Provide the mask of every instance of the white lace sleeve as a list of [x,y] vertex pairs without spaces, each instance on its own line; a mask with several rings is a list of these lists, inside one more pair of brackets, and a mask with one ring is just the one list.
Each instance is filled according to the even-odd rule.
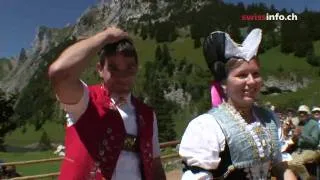
[[[191,121],[186,129],[181,142],[179,150],[179,154],[182,158],[185,163],[189,166],[196,166],[208,170],[216,169],[218,166],[221,160],[219,153],[224,150],[225,146],[225,138],[223,133],[219,125],[212,115],[208,114],[203,114]],[[202,172],[194,174],[190,171],[186,171],[183,176],[182,180],[193,179],[199,179],[200,177],[205,179],[209,179],[213,176],[206,172]]]

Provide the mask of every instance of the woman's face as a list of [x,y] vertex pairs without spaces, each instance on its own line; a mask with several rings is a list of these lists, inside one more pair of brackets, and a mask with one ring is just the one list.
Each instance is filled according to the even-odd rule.
[[257,60],[253,59],[248,62],[244,60],[241,60],[241,65],[235,68],[230,70],[227,77],[226,86],[226,91],[228,99],[233,104],[238,107],[248,107],[252,105],[255,101],[261,88],[262,84],[262,78],[260,74],[260,68]]
[[285,121],[282,126],[284,127],[282,127],[284,131],[289,131],[290,127],[290,123],[286,121]]

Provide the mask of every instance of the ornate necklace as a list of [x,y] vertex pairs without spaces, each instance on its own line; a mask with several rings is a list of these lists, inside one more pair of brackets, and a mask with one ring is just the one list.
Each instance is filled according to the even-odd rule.
[[[262,125],[259,121],[255,121],[252,123],[247,123],[239,111],[236,110],[233,106],[228,103],[222,103],[221,106],[227,110],[230,114],[233,120],[237,121],[237,122],[242,130],[243,131],[248,132],[247,134],[249,135],[248,140],[252,139],[255,145],[256,146],[252,147],[255,152],[257,151],[257,153],[260,159],[264,159],[268,157],[268,156],[272,156],[272,151],[271,134],[268,129],[263,126]],[[256,120],[258,119],[256,118],[252,118]]]

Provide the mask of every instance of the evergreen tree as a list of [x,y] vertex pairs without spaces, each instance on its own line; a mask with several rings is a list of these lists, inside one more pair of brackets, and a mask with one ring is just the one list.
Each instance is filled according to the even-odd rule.
[[168,66],[171,67],[172,62],[171,61],[172,59],[168,47],[164,43],[162,51],[159,45],[158,45],[155,51],[155,61],[152,62],[148,61],[145,67],[145,79],[144,86],[145,92],[147,96],[147,103],[151,105],[155,110],[157,117],[159,133],[159,140],[162,142],[173,140],[176,138],[175,125],[173,119],[172,120],[173,115],[178,108],[175,102],[172,102],[164,98],[164,90],[167,90],[169,86],[168,80],[171,78],[169,73]]
[[169,49],[167,45],[168,44],[164,44],[163,46],[162,59],[163,57],[162,63],[162,67],[165,68],[166,71],[164,72],[170,77],[172,76],[175,68],[175,65],[169,51]]
[[280,73],[284,72],[284,69],[282,65],[280,64],[278,68],[277,69],[278,72]]
[[155,29],[157,30],[155,36],[157,42],[170,42],[176,40],[178,36],[176,28],[174,23],[169,21],[168,22],[164,22],[158,23],[155,24]]
[[22,48],[20,52],[18,63],[19,61],[19,63],[23,63],[27,58],[26,52],[24,48]]
[[190,28],[190,32],[192,39],[200,38],[201,36],[201,32],[199,28],[199,24],[191,24]]
[[193,43],[194,41],[194,48],[198,48],[201,47],[201,43],[200,38],[195,38],[197,39],[194,39]]
[[156,31],[155,27],[152,23],[150,19],[148,22],[148,31],[150,39],[153,39],[155,37]]
[[19,99],[15,106],[15,116],[11,117],[22,125],[27,122],[35,126],[35,130],[39,130],[46,121],[55,120],[53,121],[59,122],[64,121],[64,118],[60,116],[54,116],[56,111],[60,109],[55,96],[47,78],[43,78],[47,76],[48,66],[60,55],[62,51],[68,47],[76,41],[74,38],[67,38],[64,42],[53,48],[46,54],[42,55],[43,61],[39,64],[38,68],[35,72],[36,76],[33,76],[27,86],[25,86],[19,95]]
[[177,106],[174,102],[166,100],[164,97],[164,92],[162,87],[164,87],[161,85],[157,85],[159,86],[153,89],[154,93],[154,96],[150,98],[150,103],[155,110],[157,118],[158,123],[159,135],[159,140],[160,142],[164,142],[174,140],[176,139],[175,124],[172,117],[175,112],[177,108]]
[[169,49],[167,45],[168,44],[163,44],[162,60],[161,66],[163,67],[167,67],[170,63],[170,62],[172,59],[171,55],[170,54]]
[[313,51],[313,45],[312,40],[310,36],[308,36],[307,24],[303,23],[301,23],[299,28],[296,31],[298,32],[296,37],[295,46],[295,51],[294,55],[298,57],[304,57],[307,55],[308,51]]
[[4,143],[4,139],[7,133],[11,132],[16,129],[18,124],[17,121],[13,121],[11,118],[14,114],[14,105],[17,99],[17,94],[7,94],[3,91],[0,88],[0,151],[5,151]]
[[159,45],[158,44],[155,52],[155,58],[156,62],[163,60],[162,59],[162,51]]
[[148,33],[147,26],[143,25],[141,26],[140,37],[144,40],[146,40],[148,36]]
[[137,35],[139,30],[139,25],[140,24],[136,23],[133,28],[134,35]]
[[294,22],[286,21],[282,21],[281,24],[281,52],[286,53],[290,53],[294,51],[295,39],[295,32],[294,34],[293,29],[297,29],[297,27],[292,23]]
[[309,64],[313,66],[319,66],[320,64],[319,57],[315,55],[314,50],[313,48],[311,49],[307,52],[306,59]]
[[242,39],[239,27],[233,26],[235,25],[230,25],[228,29],[228,32],[233,40],[236,42],[241,42],[242,40]]
[[48,150],[52,149],[52,146],[51,141],[46,131],[43,131],[42,135],[41,136],[39,141],[38,148],[41,150]]

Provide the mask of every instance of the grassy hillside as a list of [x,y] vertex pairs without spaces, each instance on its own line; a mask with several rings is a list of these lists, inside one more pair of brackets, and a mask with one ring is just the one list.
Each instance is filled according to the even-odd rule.
[[63,141],[64,137],[64,133],[65,133],[63,125],[55,123],[56,122],[47,122],[42,128],[41,130],[37,131],[36,132],[33,125],[28,125],[24,128],[20,128],[9,134],[6,139],[7,144],[14,147],[24,146],[31,145],[31,144],[38,143],[43,132],[44,131],[48,132],[49,137],[52,142],[56,142],[58,143]]
[[[300,89],[296,92],[292,93],[284,93],[280,95],[270,96],[262,96],[263,100],[282,106],[291,102],[291,104],[296,104],[296,106],[302,104],[306,104],[310,106],[316,105],[320,105],[320,88],[319,90],[320,76],[319,77],[320,67],[314,67],[310,65],[306,62],[306,58],[299,58],[292,55],[294,54],[286,54],[280,53],[280,47],[276,47],[268,51],[260,56],[261,61],[262,73],[264,77],[271,76],[269,75],[275,76],[279,78],[288,78],[289,74],[292,73],[296,75],[299,80],[306,77],[312,80],[311,84],[306,88]],[[314,43],[314,47],[317,55],[320,55],[320,41]],[[279,72],[279,66],[283,67],[283,72]]]
[[[305,58],[300,58],[296,57],[292,54],[286,54],[280,53],[280,47],[275,47],[260,56],[261,65],[262,69],[262,72],[264,76],[273,75],[280,75],[278,69],[281,65],[283,68],[285,73],[291,72],[296,74],[300,76],[313,77],[315,77],[318,69],[319,68],[313,67],[307,63]],[[315,43],[315,49],[316,49],[320,48],[320,43]]]
[[[171,54],[173,58],[180,60],[184,58],[195,64],[197,64],[203,67],[205,67],[205,62],[203,59],[202,53],[202,49],[200,48],[194,49],[193,46],[193,40],[190,38],[180,38],[175,41],[171,43],[168,44],[169,49]],[[150,39],[144,40],[144,41],[137,37],[136,37],[134,38],[133,38],[138,51],[139,57],[141,59],[141,63],[143,63],[146,61],[153,60],[156,47],[158,45],[155,40],[148,40]]]

